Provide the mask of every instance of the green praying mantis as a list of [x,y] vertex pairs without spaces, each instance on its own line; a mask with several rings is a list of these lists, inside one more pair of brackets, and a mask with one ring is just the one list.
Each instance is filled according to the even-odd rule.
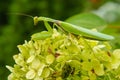
[[78,26],[65,22],[59,20],[51,19],[53,18],[41,17],[36,17],[32,18],[34,19],[34,25],[38,25],[36,24],[40,21],[43,21],[48,31],[44,31],[39,33],[37,33],[33,35],[32,36],[33,39],[44,39],[51,36],[52,34],[52,29],[48,23],[48,22],[52,22],[53,23],[59,28],[69,33],[71,33],[77,35],[81,35],[83,37],[95,40],[103,41],[107,41],[115,39],[114,38],[114,37],[109,35],[98,32],[93,31],[82,27]]

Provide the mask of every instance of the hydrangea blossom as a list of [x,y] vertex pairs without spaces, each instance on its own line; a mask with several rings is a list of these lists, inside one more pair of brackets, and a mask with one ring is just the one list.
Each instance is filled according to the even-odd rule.
[[[112,52],[111,47],[108,42],[103,42],[94,40],[86,39],[80,36],[76,36],[71,34],[67,35],[59,32],[55,29],[53,29],[53,35],[44,39],[33,39],[32,37],[30,41],[25,41],[25,43],[17,46],[20,52],[20,53],[17,54],[13,56],[15,63],[13,67],[9,66],[5,66],[10,70],[11,74],[8,76],[8,80],[94,80],[98,79],[100,80],[104,80],[108,79],[113,78],[117,80],[120,79],[120,67],[119,69],[120,61],[120,49],[117,49],[113,51]],[[115,77],[111,76],[114,72]]]

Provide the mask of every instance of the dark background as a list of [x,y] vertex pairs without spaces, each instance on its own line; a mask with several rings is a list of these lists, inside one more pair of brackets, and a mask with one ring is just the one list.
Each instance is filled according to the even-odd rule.
[[[13,66],[14,62],[12,55],[13,57],[13,55],[18,53],[17,45],[19,44],[23,44],[24,42],[24,40],[30,40],[30,36],[34,33],[42,30],[45,29],[44,27],[36,26],[34,27],[33,23],[33,19],[30,17],[24,16],[21,14],[25,14],[33,16],[44,16],[61,20],[64,20],[73,15],[85,12],[89,12],[93,10],[97,10],[104,4],[110,1],[111,1],[114,3],[120,3],[120,1],[118,0],[0,0],[0,80],[7,80],[8,73],[9,74],[10,74],[9,70],[4,66],[9,65]],[[120,23],[120,16],[118,13],[118,19],[117,21],[115,20],[112,22],[111,23],[108,21],[109,24],[112,24],[112,28],[113,26],[115,30],[120,30],[119,21]],[[120,37],[117,35],[112,31],[113,33],[118,39],[113,42],[115,46],[114,48],[120,48],[120,42],[118,42]],[[110,30],[109,30],[105,33],[110,33]],[[38,25],[40,25],[42,26],[42,23]],[[120,31],[118,31],[116,32],[120,33]],[[114,25],[117,25],[115,28]],[[107,22],[107,19],[106,20]]]

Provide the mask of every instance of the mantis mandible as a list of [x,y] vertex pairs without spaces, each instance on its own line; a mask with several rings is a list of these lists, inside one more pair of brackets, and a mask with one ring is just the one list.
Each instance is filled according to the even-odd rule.
[[[93,31],[82,27],[78,26],[65,22],[58,20],[53,19],[45,17],[34,17],[34,24],[35,26],[38,22],[39,21],[44,21],[45,23],[45,25],[49,26],[47,28],[49,32],[51,30],[49,24],[46,22],[50,22],[54,23],[60,28],[69,33],[75,34],[76,35],[80,35],[86,38],[89,38],[94,40],[107,41],[115,39],[114,38],[114,37],[109,35],[98,32]],[[51,35],[48,35],[50,33],[46,32],[41,32],[44,33],[40,35],[42,36],[46,35],[48,36],[47,37]]]

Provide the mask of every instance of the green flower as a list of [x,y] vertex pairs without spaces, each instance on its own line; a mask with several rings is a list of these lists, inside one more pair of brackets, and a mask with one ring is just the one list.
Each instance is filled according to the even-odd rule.
[[[15,61],[14,67],[6,66],[10,71],[12,73],[8,76],[8,80],[66,80],[64,79],[69,80],[95,80],[97,79],[102,80],[106,80],[107,78],[112,80],[113,79],[120,79],[120,73],[116,71],[119,70],[120,72],[120,49],[117,49],[112,52],[111,47],[108,42],[102,42],[94,40],[86,39],[80,36],[75,36],[71,34],[67,35],[59,32],[55,29],[53,29],[53,34],[48,36],[48,32],[42,32],[42,34],[46,34],[46,37],[43,39],[38,39],[41,37],[39,37],[41,33],[39,33],[32,35],[32,39],[31,40],[27,42],[27,41],[22,45],[18,45],[18,47],[19,51],[21,52],[13,56],[13,58]],[[35,37],[37,34],[37,38]],[[116,76],[111,76],[114,75]],[[109,78],[108,77],[109,74]]]

